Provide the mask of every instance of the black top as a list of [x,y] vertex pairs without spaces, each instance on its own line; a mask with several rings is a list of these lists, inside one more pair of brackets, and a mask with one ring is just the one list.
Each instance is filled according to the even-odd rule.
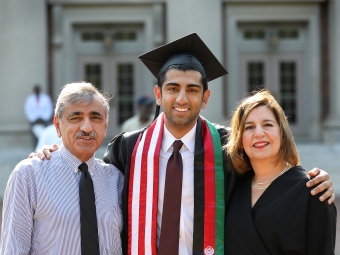
[[306,183],[308,180],[306,173],[301,167],[293,167],[273,182],[263,193],[252,208],[251,205],[251,184],[253,173],[247,175],[238,179],[233,195],[228,206],[226,215],[225,250],[227,255],[246,255],[255,254],[264,255],[283,254],[287,255],[291,254],[322,255],[334,254],[336,229],[336,208],[334,204],[330,205],[319,201],[317,196],[310,196],[310,189],[306,188]]

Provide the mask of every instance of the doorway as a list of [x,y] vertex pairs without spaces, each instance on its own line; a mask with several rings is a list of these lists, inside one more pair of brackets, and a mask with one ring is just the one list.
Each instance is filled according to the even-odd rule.
[[97,56],[89,55],[91,56],[82,55],[78,57],[78,74],[79,80],[89,81],[100,90],[109,94],[112,98],[110,104],[110,111],[109,126],[107,134],[110,138],[120,133],[120,127],[123,122],[134,114],[135,97],[135,93],[138,81],[137,76],[137,58],[130,56]]
[[307,65],[306,60],[305,46],[307,35],[306,23],[282,22],[259,22],[255,23],[239,23],[238,28],[238,53],[240,69],[239,76],[239,91],[242,97],[257,89],[268,89],[274,96],[285,112],[294,136],[301,138],[307,135],[308,131],[309,114],[308,107],[310,103],[308,96],[307,75],[305,71]]
[[138,25],[106,25],[83,25],[75,27],[76,62],[77,70],[77,79],[90,82],[94,85],[101,91],[109,94],[112,98],[110,104],[109,124],[107,132],[107,138],[111,138],[121,132],[121,124],[127,119],[134,115],[135,111],[135,103],[136,99],[142,90],[139,83],[140,79],[136,78],[140,76],[138,56],[143,44],[143,40],[142,27]]
[[304,101],[303,94],[304,84],[303,79],[304,75],[303,64],[303,53],[242,53],[240,58],[241,68],[241,90],[244,95],[254,90],[262,88],[267,89],[272,93],[283,109],[288,118],[292,132],[296,135],[302,135],[305,129],[304,124],[305,111],[303,101]]

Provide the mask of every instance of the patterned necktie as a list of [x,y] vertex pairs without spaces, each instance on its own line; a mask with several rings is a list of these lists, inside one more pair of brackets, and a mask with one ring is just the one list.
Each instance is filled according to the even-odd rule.
[[82,163],[79,168],[82,172],[79,185],[80,207],[80,212],[81,234],[81,255],[100,255],[99,250],[98,233],[96,213],[95,198],[92,179],[88,171],[88,167],[86,163]]
[[181,208],[182,186],[183,168],[183,164],[181,155],[179,151],[183,144],[181,140],[176,140],[173,145],[174,148],[173,152],[168,161],[166,171],[166,176],[164,194],[163,213],[162,218],[160,239],[159,244],[158,255],[174,255],[178,254],[179,240],[179,234],[180,214]]

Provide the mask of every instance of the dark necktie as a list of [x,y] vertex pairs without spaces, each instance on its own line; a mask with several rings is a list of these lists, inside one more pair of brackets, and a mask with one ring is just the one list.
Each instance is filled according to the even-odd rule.
[[95,198],[92,179],[88,171],[88,167],[86,163],[82,163],[79,168],[82,172],[79,185],[80,207],[80,212],[81,234],[81,255],[100,255],[99,250],[98,233],[96,213]]
[[166,170],[166,174],[164,194],[163,212],[162,216],[161,231],[159,244],[158,255],[173,255],[178,254],[179,240],[179,233],[180,215],[181,207],[182,187],[183,165],[181,154],[180,155],[179,151],[183,144],[181,140],[177,140],[173,144],[174,148],[173,152],[168,161]]

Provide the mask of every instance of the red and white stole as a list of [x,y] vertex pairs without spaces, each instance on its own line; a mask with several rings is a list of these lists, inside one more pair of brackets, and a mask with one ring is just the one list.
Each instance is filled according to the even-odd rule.
[[[157,119],[140,135],[134,148],[131,161],[129,181],[128,208],[128,254],[131,255],[157,254],[157,221],[158,199],[159,171],[159,156],[162,143],[164,124],[164,115],[162,112]],[[222,154],[220,139],[218,132],[212,124],[200,116],[199,123],[202,123],[200,138],[202,145],[198,158],[202,158],[202,162],[198,164],[201,168],[194,170],[195,179],[194,188],[195,194],[194,230],[196,229],[203,233],[198,238],[194,238],[194,244],[193,253],[210,255],[215,254],[224,254],[224,178]]]

